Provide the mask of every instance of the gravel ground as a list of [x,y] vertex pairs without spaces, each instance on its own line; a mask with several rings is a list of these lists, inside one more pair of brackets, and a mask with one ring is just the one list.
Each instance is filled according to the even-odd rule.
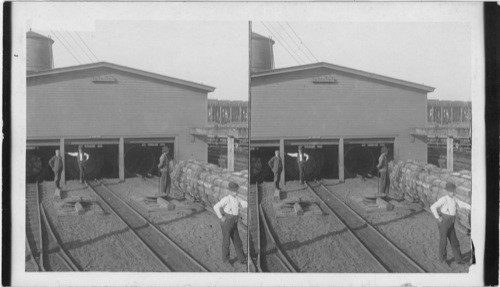
[[[332,215],[321,215],[290,217],[276,217],[272,205],[274,186],[270,183],[264,183],[261,190],[262,205],[272,228],[276,235],[282,250],[291,260],[293,265],[301,272],[381,272],[376,261],[365,250],[361,248],[355,239],[345,228],[341,221]],[[288,200],[297,199],[304,201],[316,201],[312,194],[297,182],[289,182],[283,189]],[[268,267],[271,271],[276,270],[269,262]]]
[[[47,215],[64,247],[71,257],[83,271],[121,271],[136,272],[140,271],[157,272],[163,270],[156,266],[155,261],[150,258],[149,254],[145,248],[119,219],[103,206],[106,214],[102,215],[95,214],[78,216],[79,215],[57,216],[53,204],[53,199],[54,186],[53,182],[44,182],[43,197],[43,202]],[[71,196],[96,197],[92,192],[77,181],[68,181],[63,188],[63,198]]]
[[[402,201],[401,204],[408,206],[409,210],[403,210],[387,214],[380,214],[374,213],[366,215],[366,219],[428,272],[468,272],[468,265],[458,265],[453,260],[453,254],[450,246],[448,243],[448,260],[449,266],[438,262],[438,249],[439,235],[436,220],[430,212],[424,210],[417,204]],[[345,183],[339,184],[324,184],[345,202],[351,205],[348,200],[350,196],[361,196],[375,193],[377,189],[377,182],[373,180],[363,180],[359,178],[345,180]],[[460,243],[461,250],[465,260],[470,260],[471,242],[471,237],[457,231],[457,236]]]
[[[134,206],[139,212],[145,216],[182,248],[190,254],[204,266],[209,270],[213,272],[247,272],[247,264],[240,264],[236,259],[236,255],[232,243],[230,249],[230,259],[231,265],[223,264],[221,258],[221,248],[222,236],[220,224],[218,218],[213,214],[205,210],[200,210],[187,214],[184,212],[147,212],[131,199],[132,196],[150,196],[158,192],[157,185],[152,182],[138,178],[130,178],[124,183],[118,183],[117,180],[105,180],[104,182],[118,195],[127,202]],[[247,233],[240,228],[240,235],[245,253],[247,249]],[[184,203],[189,203],[182,198],[182,193],[172,188],[171,196]]]
[[[145,248],[119,219],[103,206],[105,215],[91,214],[80,216],[76,215],[58,216],[53,205],[53,199],[54,186],[53,182],[44,182],[43,203],[50,221],[55,228],[57,234],[63,243],[64,247],[80,268],[85,271],[157,272],[163,271],[150,256]],[[233,246],[231,244],[231,265],[223,264],[221,260],[220,251],[222,238],[219,221],[216,216],[204,210],[187,214],[179,212],[169,213],[154,213],[148,214],[138,207],[139,212],[146,216],[185,250],[193,256],[210,271],[219,272],[247,272],[247,265],[237,262]],[[151,195],[157,192],[157,187],[153,184],[137,178],[132,178],[121,184],[115,179],[104,180],[112,190],[128,202],[135,203],[131,200],[131,196],[138,196]],[[62,197],[96,197],[90,190],[76,181],[68,181],[63,188]],[[244,250],[246,251],[247,241],[246,234],[240,229],[240,236],[243,242]],[[179,192],[172,190],[173,196],[181,197]]]

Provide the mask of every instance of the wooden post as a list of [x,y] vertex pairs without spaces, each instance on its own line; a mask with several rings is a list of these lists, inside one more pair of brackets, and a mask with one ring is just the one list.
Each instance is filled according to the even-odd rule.
[[340,182],[344,182],[345,181],[344,168],[344,138],[340,138],[339,140],[338,149],[338,166],[339,180]]
[[59,145],[60,155],[61,156],[63,163],[63,170],[61,174],[61,182],[64,186],[66,184],[65,175],[66,171],[65,156],[65,140],[66,139],[62,138],[60,140],[60,147]]
[[229,171],[234,171],[234,137],[228,136],[227,139],[227,167]]
[[453,171],[453,137],[449,137],[451,136],[447,137],[447,170],[452,171]]
[[121,181],[125,181],[125,177],[124,158],[124,152],[125,154],[124,147],[124,138],[122,137],[120,138],[119,139],[119,153],[118,158],[119,176],[119,180]]
[[[394,164],[398,162],[399,155],[398,152],[398,137],[397,135],[394,139],[393,150],[393,160]],[[426,157],[427,159],[427,154]]]
[[284,143],[284,139],[280,139],[279,150],[280,151],[280,155],[282,162],[283,169],[280,178],[280,182],[284,185],[282,186],[286,185],[285,178],[285,152]]
[[179,153],[179,138],[177,135],[174,139],[174,158],[175,162],[179,162],[180,158],[178,157],[180,156]]

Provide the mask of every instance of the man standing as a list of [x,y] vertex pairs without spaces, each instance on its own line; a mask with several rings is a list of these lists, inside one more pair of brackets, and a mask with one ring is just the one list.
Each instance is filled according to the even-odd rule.
[[280,183],[280,177],[283,167],[281,159],[279,155],[279,150],[276,150],[275,152],[275,156],[271,158],[268,164],[273,172],[274,174],[274,182],[275,188],[276,190],[280,190],[279,181]]
[[[447,181],[445,188],[448,194],[438,199],[430,208],[430,209],[437,221],[440,236],[439,247],[439,261],[445,264],[446,260],[447,239],[449,240],[454,254],[455,260],[457,264],[462,264],[466,263],[462,259],[459,242],[454,228],[457,205],[463,208],[470,209],[470,207],[466,204],[456,200],[455,195],[456,185]],[[438,214],[438,208],[440,208],[440,212]]]
[[304,147],[300,146],[298,148],[298,153],[287,153],[288,155],[292,157],[296,157],[297,159],[298,166],[299,170],[299,175],[300,183],[303,184],[304,184],[304,176],[305,164],[308,160],[309,159],[309,155],[303,152],[303,148]]
[[80,179],[80,183],[84,183],[85,179],[85,164],[88,160],[90,156],[85,152],[83,151],[83,147],[84,146],[80,145],[78,147],[78,152],[74,152],[72,153],[68,152],[67,154],[71,156],[73,156],[77,158],[77,161],[79,169]]
[[389,187],[390,181],[388,171],[388,159],[387,161],[388,148],[384,145],[381,150],[381,155],[380,155],[377,167],[380,176],[379,189],[379,194],[386,194],[386,196],[389,192]]
[[63,162],[59,149],[55,149],[55,154],[49,161],[49,165],[53,171],[54,173],[54,182],[57,189],[60,189],[60,182],[61,176],[63,169]]
[[160,173],[159,195],[162,196],[168,196],[170,193],[171,178],[170,177],[170,163],[171,161],[169,155],[169,149],[166,145],[162,149],[162,153],[160,157],[158,166],[157,166]]
[[[228,187],[230,194],[222,198],[219,202],[215,204],[213,208],[220,221],[223,236],[222,245],[222,259],[223,263],[229,263],[229,254],[230,240],[232,240],[237,255],[238,261],[242,264],[246,264],[246,257],[243,250],[242,245],[237,226],[238,222],[239,212],[240,205],[243,209],[247,207],[247,202],[240,200],[237,196],[239,187],[237,183],[233,182],[229,182]],[[220,212],[222,208],[223,213]]]

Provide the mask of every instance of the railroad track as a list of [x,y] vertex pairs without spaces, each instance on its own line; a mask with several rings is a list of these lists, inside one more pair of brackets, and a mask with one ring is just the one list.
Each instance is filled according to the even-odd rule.
[[37,182],[34,184],[26,184],[26,239],[27,243],[26,244],[27,250],[31,260],[35,266],[38,271],[46,271],[44,264],[44,260],[42,229],[41,216],[40,212],[39,199],[39,183]]
[[249,235],[248,254],[250,254],[251,259],[250,262],[254,272],[262,272],[261,264],[260,239],[259,204],[258,183],[256,183],[255,188],[250,188],[248,196],[248,208],[249,218],[248,223]]
[[420,273],[426,271],[374,227],[355,211],[346,204],[336,195],[321,183],[316,181],[317,185],[314,187],[307,183],[308,188],[315,197],[329,210],[331,214],[335,216],[345,225],[347,229],[363,247],[380,265],[381,272],[408,273]]
[[165,234],[160,230],[146,218],[139,213],[126,202],[117,196],[114,192],[101,182],[97,181],[96,183],[89,184],[89,188],[98,196],[107,208],[121,220],[144,246],[155,260],[163,267],[165,271],[182,272],[204,272],[209,271]]
[[[36,267],[37,271],[82,271],[64,249],[55,233],[53,228],[48,219],[43,206],[39,199],[39,188],[40,184],[38,182],[34,184],[28,184],[26,192],[27,207],[26,209],[28,221],[26,225],[26,239],[29,256]],[[48,253],[48,247],[51,242],[55,244],[55,248],[49,248],[57,253]],[[44,239],[48,239],[46,242]]]
[[[257,203],[259,215],[258,220],[259,231],[258,229],[259,239],[259,266],[262,272],[266,271],[271,272],[271,270],[264,270],[261,260],[263,259],[268,261],[268,257],[272,255],[277,262],[281,265],[279,272],[297,272],[297,269],[291,264],[289,259],[285,255],[282,251],[272,232],[270,227],[265,213],[261,205]],[[269,243],[277,251],[270,254],[267,254],[271,248],[267,248]],[[255,192],[257,195],[257,199],[258,201],[259,187],[258,182],[256,185]],[[262,254],[262,250],[266,250],[266,248],[268,252]],[[265,242],[265,246],[260,246]],[[279,271],[273,270],[272,272],[277,272]],[[264,240],[260,240],[264,237]]]

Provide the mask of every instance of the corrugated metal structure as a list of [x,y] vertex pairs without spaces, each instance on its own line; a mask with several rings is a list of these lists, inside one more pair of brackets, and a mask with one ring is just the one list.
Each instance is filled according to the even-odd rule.
[[[428,86],[326,63],[318,63],[253,73],[251,77],[251,149],[279,149],[287,167],[293,166],[293,158],[285,157],[285,153],[296,152],[298,145],[304,145],[307,151],[317,163],[323,160],[330,171],[326,176],[322,171],[309,176],[314,177],[324,177],[344,179],[344,171],[354,173],[360,170],[372,172],[373,162],[378,158],[380,146],[385,145],[391,149],[389,157],[396,160],[411,159],[427,161],[427,147],[425,139],[412,136],[409,131],[414,127],[426,127],[427,94],[435,89]],[[289,179],[293,176],[284,169],[283,176]],[[361,156],[364,151],[368,156]],[[368,166],[362,166],[368,161]]]
[[[78,144],[85,145],[87,152],[95,154],[90,158],[97,159],[96,168],[105,169],[106,162],[117,163],[118,170],[109,171],[124,179],[126,171],[133,174],[141,166],[146,166],[146,172],[154,173],[156,167],[154,163],[161,152],[161,146],[170,146],[176,160],[196,159],[202,161],[207,161],[207,144],[191,134],[191,128],[207,126],[207,94],[214,91],[214,87],[105,62],[61,68],[27,74],[27,140],[28,152],[48,147],[61,149],[61,153],[76,151]],[[66,170],[71,170],[71,165],[66,165]]]

